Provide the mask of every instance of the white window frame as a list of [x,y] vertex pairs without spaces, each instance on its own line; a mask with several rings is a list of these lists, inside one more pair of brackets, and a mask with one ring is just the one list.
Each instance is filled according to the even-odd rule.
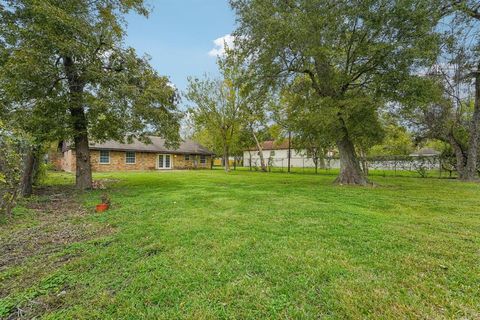
[[[136,152],[134,151],[125,151],[125,164],[136,164]],[[133,156],[134,162],[129,162],[127,161],[128,157],[128,153],[133,153]]]
[[[100,150],[99,153],[99,164],[103,164],[107,165],[110,164],[111,157],[110,155],[110,151],[108,150]],[[108,162],[102,162],[102,152],[104,152],[108,153]]]
[[185,154],[184,157],[184,161],[190,161],[191,159],[191,155],[189,154]]
[[[171,154],[158,154],[157,157],[157,161],[156,163],[157,169],[162,170],[171,170],[173,167],[173,158]],[[170,167],[161,167],[159,166],[160,160],[161,157],[162,159],[162,165],[164,165],[166,161],[165,162],[166,156],[169,156],[170,160]]]

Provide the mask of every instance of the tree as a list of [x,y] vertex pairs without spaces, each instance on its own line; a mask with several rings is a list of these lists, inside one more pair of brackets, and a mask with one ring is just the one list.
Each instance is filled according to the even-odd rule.
[[[468,121],[468,142],[463,147],[460,141],[452,141],[452,147],[455,151],[457,162],[457,169],[461,179],[469,181],[477,179],[477,169],[479,156],[480,126],[480,8],[477,0],[448,0],[442,9],[446,20],[451,27],[450,41],[445,47],[442,61],[437,66],[443,77],[445,92],[450,98],[454,108],[461,113],[464,109],[462,105],[473,106]],[[467,87],[473,88],[473,97],[463,91]],[[450,69],[445,70],[441,67],[446,65]],[[463,113],[459,116],[463,119]]]
[[[242,118],[239,122],[240,134],[235,145],[238,153],[240,148],[246,146],[239,140],[242,133],[249,132],[252,136],[253,140],[253,144],[245,147],[249,148],[254,144],[257,148],[260,159],[260,165],[263,172],[267,172],[267,166],[264,159],[262,143],[264,137],[263,133],[266,131],[268,119],[267,114],[267,106],[271,97],[269,92],[263,87],[257,87],[255,82],[251,80],[251,76],[246,64],[246,59],[242,51],[235,49],[235,42],[233,48],[226,47],[224,56],[219,61],[220,68],[224,70],[228,70],[228,78],[237,92],[238,96],[238,101]],[[241,137],[246,141],[250,141],[251,139]]]
[[233,71],[219,59],[222,77],[217,79],[212,79],[206,76],[202,79],[194,78],[190,78],[188,88],[186,94],[187,99],[194,104],[189,110],[198,132],[203,130],[211,137],[215,137],[219,139],[222,150],[225,171],[229,172],[229,157],[231,147],[237,134],[240,130],[243,117],[239,92],[236,82],[232,79]]
[[[44,142],[49,140],[58,127],[54,123],[47,126],[40,124],[40,119],[52,116],[42,105],[41,101],[23,103],[22,98],[15,94],[23,94],[8,87],[9,82],[4,73],[0,73],[0,117],[4,122],[4,132],[10,132],[12,136],[8,138],[4,136],[5,140],[3,153],[12,155],[18,153],[18,145],[13,143],[7,143],[13,136],[17,136],[17,143],[23,136],[22,151],[19,158],[23,161],[22,176],[20,180],[19,194],[24,197],[31,196],[33,189],[33,184],[37,182],[39,175],[38,173],[41,166],[41,158],[43,154],[43,148]],[[8,50],[5,44],[0,41],[0,70],[2,70],[8,60]],[[8,168],[8,162],[4,162],[4,168]],[[25,139],[26,133],[28,133],[29,138]],[[14,148],[9,151],[8,148]]]
[[29,138],[26,134],[8,127],[0,120],[0,197],[0,216],[11,215],[11,213],[21,192],[24,160],[30,143]]
[[282,124],[283,129],[288,131],[288,134],[293,134],[294,147],[297,152],[303,151],[309,157],[314,160],[316,174],[319,166],[323,169],[325,168],[325,160],[328,150],[332,148],[335,142],[335,134],[330,129],[332,126],[331,122],[335,120],[335,115],[329,115],[323,112],[318,112],[318,101],[315,93],[310,84],[310,80],[306,76],[300,75],[287,87],[282,90],[279,103],[275,105],[273,114],[276,122]]
[[384,126],[385,135],[382,143],[375,145],[368,150],[368,155],[373,156],[403,156],[408,155],[414,151],[413,138],[412,136],[404,127],[400,126],[392,120],[387,121],[387,122]]
[[159,76],[150,66],[147,58],[139,58],[133,49],[123,46],[124,26],[123,14],[133,11],[146,16],[148,12],[142,0],[48,0],[44,1],[30,0],[5,0],[0,7],[0,35],[7,53],[7,60],[0,71],[6,85],[3,91],[12,96],[17,106],[46,110],[45,116],[39,118],[37,128],[60,127],[58,139],[66,138],[73,141],[76,153],[76,186],[80,189],[91,188],[92,182],[89,147],[89,138],[100,141],[108,139],[123,140],[135,137],[144,138],[146,129],[152,130],[174,144],[178,139],[177,92],[166,77]]
[[437,18],[433,9],[436,5],[428,0],[408,1],[375,0],[361,1],[290,0],[286,1],[264,0],[230,0],[231,5],[236,12],[239,26],[235,33],[241,49],[246,51],[258,80],[264,85],[282,87],[294,80],[296,75],[307,75],[318,100],[318,112],[332,114],[335,120],[330,131],[337,133],[335,142],[340,154],[341,167],[337,182],[341,184],[366,184],[367,180],[360,167],[355,147],[357,143],[379,127],[377,110],[387,102],[400,100],[402,96],[398,89],[400,83],[408,81],[415,76],[415,71],[435,56],[436,36],[433,31]]
[[470,181],[477,178],[478,155],[480,151],[478,147],[480,124],[480,60],[479,56],[480,44],[480,20],[478,16],[479,8],[475,1],[455,1],[447,0],[440,7],[443,18],[438,28],[444,41],[437,59],[428,72],[426,76],[432,83],[428,86],[417,85],[413,90],[420,96],[420,91],[428,94],[427,100],[418,100],[412,107],[402,110],[404,115],[410,121],[410,126],[414,128],[418,139],[437,139],[450,145],[456,160],[456,170],[461,180]]
[[[268,96],[267,92],[257,92],[244,76],[244,78],[238,81],[244,84],[241,90],[242,102],[242,109],[244,117],[244,130],[250,133],[256,146],[260,160],[261,171],[266,172],[267,168],[263,153],[263,147],[262,143],[265,139],[264,134],[267,128],[267,115],[266,108]],[[251,148],[251,145],[247,147]],[[245,140],[249,141],[250,139]]]

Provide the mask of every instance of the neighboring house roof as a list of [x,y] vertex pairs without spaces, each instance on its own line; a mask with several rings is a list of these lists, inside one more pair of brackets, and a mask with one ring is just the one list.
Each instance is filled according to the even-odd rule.
[[410,156],[424,156],[422,157],[429,156],[437,156],[441,154],[442,153],[432,148],[422,148],[410,154]]
[[[263,150],[277,150],[288,149],[288,140],[279,141],[269,140],[261,143],[262,149]],[[248,148],[247,150],[253,151],[257,151],[258,149],[256,145],[255,147]]]
[[165,145],[165,139],[155,136],[149,136],[151,143],[147,144],[136,139],[133,139],[132,143],[122,143],[111,140],[102,143],[92,142],[88,143],[91,150],[101,150],[124,151],[149,152],[166,153],[189,154],[198,154],[213,155],[214,153],[198,143],[192,140],[188,140],[181,141],[177,149],[167,148]]

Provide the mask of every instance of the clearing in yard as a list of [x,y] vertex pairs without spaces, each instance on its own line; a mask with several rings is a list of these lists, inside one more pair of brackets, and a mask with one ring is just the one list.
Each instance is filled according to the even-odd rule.
[[[426,179],[407,177],[373,177],[376,187],[333,186],[334,175],[264,173],[239,171],[228,174],[214,170],[209,171],[151,172],[98,174],[94,178],[104,180],[108,190],[98,190],[80,194],[71,189],[73,175],[51,173],[36,195],[16,208],[15,217],[0,225],[0,318],[96,319],[215,319],[289,319],[428,318],[432,319],[453,318],[479,319],[480,312],[480,185],[448,179]],[[105,191],[111,196],[112,208],[104,213],[95,213],[93,209]]]

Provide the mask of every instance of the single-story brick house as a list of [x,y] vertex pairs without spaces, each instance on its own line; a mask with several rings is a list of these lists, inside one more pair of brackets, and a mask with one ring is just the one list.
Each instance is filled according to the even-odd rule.
[[[165,140],[159,137],[154,136],[150,136],[151,143],[147,144],[138,140],[134,139],[132,143],[121,143],[114,141],[107,141],[103,143],[90,142],[90,159],[93,171],[103,172],[108,171],[152,170],[191,169],[210,169],[212,164],[213,153],[195,141],[189,140],[182,141],[177,149],[170,149],[165,146]],[[57,169],[73,173],[76,169],[75,149],[63,142],[61,153],[62,151],[62,156],[59,162],[60,168]]]

